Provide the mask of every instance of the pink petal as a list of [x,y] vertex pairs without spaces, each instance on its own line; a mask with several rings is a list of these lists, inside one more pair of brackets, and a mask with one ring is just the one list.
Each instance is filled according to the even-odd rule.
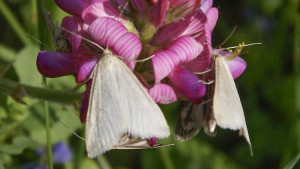
[[168,0],[159,0],[158,2],[152,11],[152,15],[151,13],[152,18],[152,22],[155,26],[159,26],[164,22],[168,8]]
[[147,5],[146,4],[144,0],[130,0],[133,7],[139,11],[143,11],[146,10]]
[[63,10],[68,13],[73,15],[80,16],[82,11],[83,11],[83,9],[87,7],[90,3],[90,1],[84,0],[55,0],[56,4]]
[[81,100],[82,104],[80,108],[80,119],[82,123],[85,123],[86,121],[86,117],[88,109],[89,101],[90,92],[91,88],[92,80],[91,80],[87,82],[86,85],[86,89],[82,96]]
[[155,52],[153,55],[155,56],[152,58],[153,70],[154,68],[155,83],[157,83],[161,81],[164,78],[180,63],[180,59],[177,55],[177,54],[169,50],[165,50],[163,51]]
[[154,101],[160,104],[169,104],[177,101],[177,99],[176,95],[174,91],[169,85],[165,84],[157,84],[149,90],[149,91],[150,96],[154,99]]
[[194,37],[189,36],[185,35],[187,36],[183,36],[177,39],[169,46],[168,50],[170,50],[177,54],[180,59],[180,62],[186,62],[190,61],[194,59],[201,53],[203,49],[202,45],[193,38]]
[[195,104],[199,104],[202,100],[205,94],[206,88],[204,84],[200,82],[198,82],[199,80],[199,78],[193,73],[189,71],[181,66],[177,66],[173,71],[173,72],[168,75],[168,77],[174,86],[187,98],[192,102]]
[[[138,37],[133,33],[129,32],[129,33],[124,34],[116,41],[115,42],[113,48],[113,52],[117,55],[127,59],[134,60],[136,60],[138,57],[142,49],[142,45]],[[133,61],[128,61],[124,60],[124,61],[128,66],[132,71],[137,63]]]
[[206,15],[199,9],[197,9],[197,10],[190,14],[185,16],[184,19],[181,20],[177,22],[173,22],[169,24],[163,26],[159,29],[157,33],[153,38],[151,44],[156,45],[168,44],[176,39],[181,36],[188,35],[198,34],[202,32],[204,29],[204,25],[206,22]]
[[203,0],[169,0],[170,2],[170,7],[171,9],[178,8],[180,9],[176,9],[179,11],[174,14],[175,15],[179,15],[179,14],[183,15],[189,13],[193,11],[198,7],[199,7]]
[[203,45],[203,50],[201,54],[199,55],[193,60],[189,62],[184,63],[180,64],[182,65],[190,71],[193,72],[202,72],[208,69],[210,65],[211,59],[211,50],[210,46],[206,45]]
[[[233,60],[227,61],[229,67],[232,75],[234,79],[238,78],[245,70],[247,66],[246,62],[241,58],[239,57],[234,58]],[[233,55],[230,52],[219,50],[218,53],[223,56],[226,57]]]
[[119,22],[114,19],[107,17],[102,17],[97,19],[90,25],[88,30],[89,34],[95,42],[99,44],[103,47],[105,48],[107,47],[111,49],[116,41],[123,35],[127,33],[127,29]]
[[201,7],[200,7],[203,12],[206,13],[207,13],[207,10],[211,8],[212,8],[213,2],[213,0],[204,0],[201,5]]
[[216,8],[212,8],[207,11],[207,21],[205,24],[205,30],[197,37],[195,37],[199,42],[203,44],[203,50],[201,54],[195,59],[192,61],[188,63],[183,64],[186,68],[193,72],[200,72],[204,71],[209,67],[211,59],[211,34],[214,27],[217,21],[218,17],[218,11]]
[[206,26],[208,31],[212,32],[217,22],[218,18],[218,9],[216,8],[212,8],[208,10],[207,13],[207,22],[205,26]]
[[100,17],[106,17],[119,18],[120,16],[120,15],[119,11],[116,10],[112,4],[111,1],[107,1],[103,2],[93,3],[83,10],[81,16],[85,23],[89,24],[93,22],[96,19]]
[[71,45],[72,53],[73,54],[77,53],[77,49],[78,49],[81,42],[81,38],[78,36],[72,35],[74,34],[68,33],[71,32],[77,34],[80,28],[79,27],[78,20],[73,17],[67,17],[69,16],[65,17],[64,17],[62,21],[62,27],[67,30],[67,31],[65,31],[65,32],[68,37],[68,39]]
[[51,77],[51,78],[63,76],[73,74],[77,73],[76,72],[73,65],[73,61],[71,56],[70,53],[55,52],[41,51],[40,51],[37,57],[37,67],[40,73],[45,76],[47,77]]
[[97,63],[99,59],[100,58],[95,58],[85,63],[80,67],[76,77],[76,82],[79,84],[84,83],[90,76],[94,67]]

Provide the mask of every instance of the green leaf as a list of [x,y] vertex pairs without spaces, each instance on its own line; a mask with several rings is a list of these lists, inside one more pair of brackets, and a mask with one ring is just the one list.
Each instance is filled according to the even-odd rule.
[[31,45],[29,45],[22,49],[17,55],[15,63],[13,65],[19,77],[21,83],[33,86],[41,86],[42,82],[42,77],[40,73],[38,71],[36,65],[36,61],[37,55],[39,51],[39,48],[35,46]]
[[20,154],[21,154],[25,148],[26,148],[30,147],[31,143],[31,140],[29,138],[22,136],[21,136],[14,138],[14,139],[12,144],[4,144],[0,145],[0,152],[10,154],[15,154],[13,155]]
[[[70,109],[63,109],[63,107],[59,104],[51,104],[49,105],[50,109],[50,123],[51,127],[50,131],[51,131],[52,142],[55,143],[59,141],[64,140],[70,136],[73,135],[72,131],[75,131],[81,127],[82,127],[82,125],[80,121],[78,116],[74,113],[74,110],[72,106]],[[38,143],[43,144],[47,143],[46,142],[46,134],[44,125],[45,121],[44,118],[43,105],[39,103],[39,104],[34,105],[31,109],[32,113],[28,117],[22,124],[23,127],[28,131],[31,138]]]

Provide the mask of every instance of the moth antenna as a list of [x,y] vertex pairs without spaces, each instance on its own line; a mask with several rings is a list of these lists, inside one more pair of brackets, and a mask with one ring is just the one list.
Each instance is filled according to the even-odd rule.
[[208,103],[214,100],[211,98],[209,99],[204,101],[199,104],[202,105],[203,105]]
[[50,49],[50,47],[45,44],[32,35],[28,33],[26,33],[27,35],[40,44],[41,44],[47,48]]
[[[246,44],[243,45],[244,47],[257,45],[261,45],[264,43],[258,42],[254,43]],[[219,50],[226,50],[238,48],[240,46],[234,46],[230,47],[222,48]]]
[[129,59],[121,56],[117,56],[121,59],[123,59],[127,61],[134,62],[144,62],[148,60],[149,60],[155,56],[156,55],[153,55],[144,59],[139,60],[135,60]]
[[94,45],[104,51],[105,49],[96,43],[86,38],[82,37],[82,36],[77,34],[62,27],[61,26],[62,29],[71,34],[75,36],[79,37],[85,41],[90,43]]
[[212,68],[209,69],[202,72],[192,72],[195,74],[205,74],[213,70],[212,69]]
[[203,84],[208,85],[214,83],[214,80],[209,81],[207,82],[200,79],[199,81],[198,79],[198,82],[202,82]]
[[219,48],[227,42],[232,36],[236,30],[237,26],[234,26],[233,30],[231,32],[223,42],[216,47],[217,48]]
[[128,5],[128,0],[125,5],[121,11],[119,17],[120,19],[121,17],[123,14],[123,13]]
[[71,132],[80,139],[84,141],[85,141],[85,139],[77,134],[77,133],[73,131],[65,124],[60,120],[59,121],[60,123]]

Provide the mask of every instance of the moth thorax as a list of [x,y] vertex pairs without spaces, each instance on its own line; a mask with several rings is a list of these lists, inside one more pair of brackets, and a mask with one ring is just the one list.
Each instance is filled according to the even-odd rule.
[[104,55],[112,55],[112,51],[108,49],[105,49],[103,52]]

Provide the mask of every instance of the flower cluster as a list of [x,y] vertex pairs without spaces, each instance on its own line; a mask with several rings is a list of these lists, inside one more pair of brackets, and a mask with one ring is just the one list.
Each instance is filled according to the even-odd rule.
[[[86,115],[91,84],[90,74],[101,55],[101,50],[87,40],[93,41],[104,48],[108,48],[114,54],[120,56],[127,65],[133,71],[155,101],[161,104],[168,104],[177,101],[177,99],[188,100],[196,104],[200,103],[205,95],[206,86],[198,80],[207,81],[210,77],[206,75],[195,75],[194,72],[202,72],[210,68],[212,51],[211,38],[212,32],[216,24],[218,16],[218,9],[211,6],[214,0],[92,0],[56,0],[57,5],[66,12],[74,16],[68,16],[63,19],[62,26],[65,30],[65,34],[70,44],[69,52],[55,52],[41,51],[38,56],[37,63],[38,70],[45,76],[50,77],[56,77],[73,74],[76,78],[77,83],[86,83],[86,90],[82,97],[81,117],[81,121],[85,122]],[[228,62],[228,63],[235,79],[246,69],[246,63],[239,56]],[[152,57],[150,61],[138,63],[134,60],[148,58]],[[225,55],[231,54],[229,52],[221,51],[216,51]]]

